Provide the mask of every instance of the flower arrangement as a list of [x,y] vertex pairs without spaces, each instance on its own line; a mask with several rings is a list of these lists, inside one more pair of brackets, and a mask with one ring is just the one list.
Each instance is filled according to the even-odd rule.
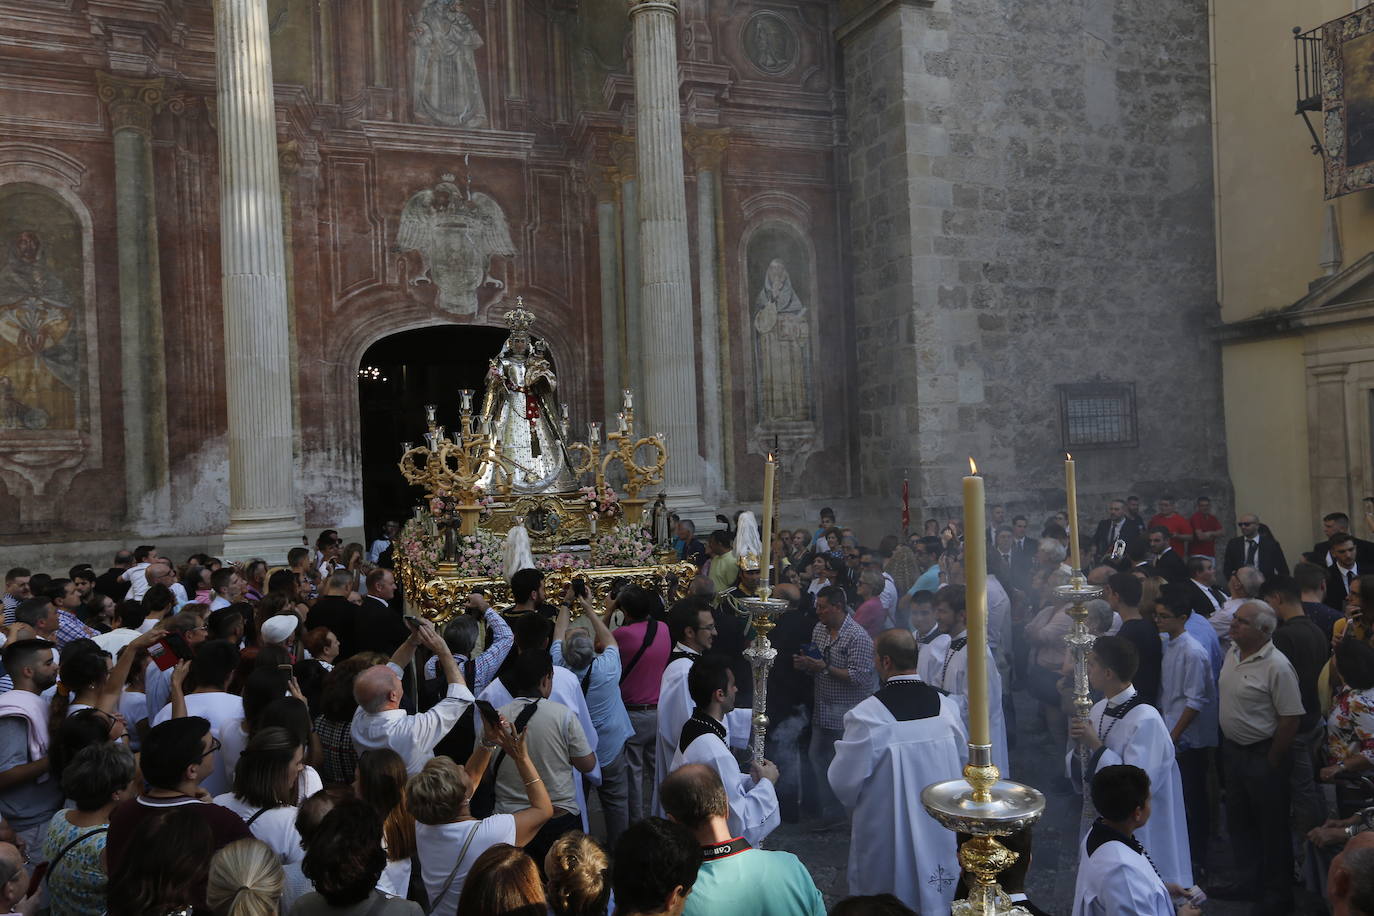
[[411,519],[405,523],[399,538],[398,544],[400,555],[421,581],[427,581],[437,575],[439,564],[443,555],[442,539],[431,533],[424,519]]
[[538,568],[547,572],[569,569],[574,570],[588,568],[589,564],[584,558],[568,552],[563,552],[539,557],[536,562]]
[[503,539],[490,531],[479,529],[473,534],[457,537],[457,575],[461,577],[490,578],[501,578],[504,574]]
[[[429,507],[431,514],[437,518],[448,517],[456,513],[458,506],[462,504],[459,497],[446,490],[440,490],[438,495],[429,501]],[[472,503],[481,507],[481,513],[480,518],[484,520],[488,518],[496,501],[494,496],[485,492],[484,488],[479,485],[472,488]]]
[[600,488],[589,486],[581,488],[579,492],[584,498],[588,511],[601,518],[608,519],[618,517],[622,511],[619,498],[613,489],[607,484],[603,483]]
[[591,542],[591,554],[593,563],[598,566],[625,567],[642,566],[649,562],[653,554],[653,542],[640,527],[621,523],[597,535]]

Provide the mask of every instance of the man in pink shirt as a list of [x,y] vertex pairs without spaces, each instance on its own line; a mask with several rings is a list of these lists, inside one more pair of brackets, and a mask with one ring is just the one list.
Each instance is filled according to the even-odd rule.
[[614,598],[615,606],[623,611],[627,623],[613,632],[619,648],[622,665],[620,680],[621,695],[633,728],[633,735],[626,741],[625,750],[629,787],[628,795],[630,824],[650,814],[648,802],[656,785],[655,752],[660,684],[671,653],[672,642],[666,623],[653,615],[662,606],[656,593],[635,585],[626,585]]

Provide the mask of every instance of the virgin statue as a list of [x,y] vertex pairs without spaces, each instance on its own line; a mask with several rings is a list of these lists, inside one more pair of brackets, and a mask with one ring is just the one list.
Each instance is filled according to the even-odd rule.
[[754,327],[758,337],[761,400],[760,413],[764,421],[805,421],[811,419],[808,394],[810,328],[806,309],[794,290],[787,268],[780,259],[772,259],[766,271],[763,286],[757,297]]
[[482,428],[512,466],[503,471],[495,461],[489,461],[479,483],[490,493],[498,482],[508,471],[513,491],[524,494],[572,492],[577,486],[561,428],[556,376],[544,353],[544,343],[529,333],[534,316],[521,306],[505,313],[511,333],[497,357],[491,360],[481,414]]
[[415,49],[413,92],[416,112],[437,124],[452,127],[485,127],[487,120],[474,54],[484,43],[458,0],[426,0],[413,23],[411,36]]

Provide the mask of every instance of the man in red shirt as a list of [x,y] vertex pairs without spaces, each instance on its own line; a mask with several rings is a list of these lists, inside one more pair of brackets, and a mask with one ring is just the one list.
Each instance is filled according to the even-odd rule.
[[1146,530],[1159,526],[1167,528],[1173,536],[1170,540],[1170,545],[1179,557],[1186,557],[1194,538],[1193,528],[1187,519],[1176,512],[1173,497],[1163,497],[1158,500],[1158,511],[1149,521]]
[[1199,496],[1195,502],[1195,512],[1188,520],[1193,530],[1194,538],[1189,555],[1197,555],[1215,557],[1215,542],[1225,534],[1222,524],[1211,512],[1211,501],[1209,497]]

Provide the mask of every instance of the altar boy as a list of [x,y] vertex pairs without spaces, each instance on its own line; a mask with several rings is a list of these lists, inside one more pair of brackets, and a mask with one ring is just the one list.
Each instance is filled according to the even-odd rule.
[[[949,694],[958,705],[966,730],[969,722],[968,697],[968,638],[964,586],[944,586],[935,595],[934,602],[941,631],[952,635],[947,643],[937,640],[930,645],[919,673],[926,682]],[[993,761],[1004,780],[1010,778],[1009,757],[1002,705],[1000,701],[990,703],[990,723]],[[1002,681],[990,650],[987,654],[988,696],[994,698],[1002,697]]]
[[[1142,699],[1130,682],[1138,665],[1135,647],[1128,639],[1116,636],[1098,636],[1087,663],[1090,686],[1107,697],[1094,705],[1086,719],[1074,719],[1070,726],[1070,738],[1091,750],[1087,780],[1101,768],[1128,763],[1145,771],[1152,789],[1147,825],[1142,821],[1139,838],[1165,881],[1185,888],[1193,884],[1185,809],[1173,741],[1158,711]],[[1066,758],[1069,775],[1080,786],[1086,774],[1077,773],[1078,757],[1071,743]]]
[[875,668],[883,686],[844,715],[844,736],[838,743],[827,775],[833,792],[853,812],[847,889],[852,896],[891,893],[920,913],[949,913],[959,874],[955,834],[941,827],[920,804],[920,790],[932,783],[959,778],[967,758],[967,733],[956,701],[916,677],[917,643],[909,629],[891,629],[880,633],[874,646]]
[[1176,910],[1171,896],[1182,889],[1168,887],[1156,869],[1150,853],[1133,835],[1151,820],[1151,781],[1143,769],[1128,765],[1109,765],[1098,770],[1091,783],[1092,802],[1100,815],[1090,828],[1082,847],[1076,882],[1073,916],[1104,916],[1108,914],[1129,914],[1137,916],[1199,916],[1202,910],[1187,903]]
[[728,825],[731,837],[742,837],[756,848],[780,822],[779,806],[774,786],[778,778],[777,766],[766,760],[753,762],[749,775],[741,774],[739,765],[727,746],[725,720],[734,707],[737,688],[729,660],[720,655],[709,655],[696,660],[688,674],[688,690],[695,704],[694,712],[681,729],[677,752],[673,756],[670,771],[688,764],[705,764],[717,772],[726,791],[729,803]]

